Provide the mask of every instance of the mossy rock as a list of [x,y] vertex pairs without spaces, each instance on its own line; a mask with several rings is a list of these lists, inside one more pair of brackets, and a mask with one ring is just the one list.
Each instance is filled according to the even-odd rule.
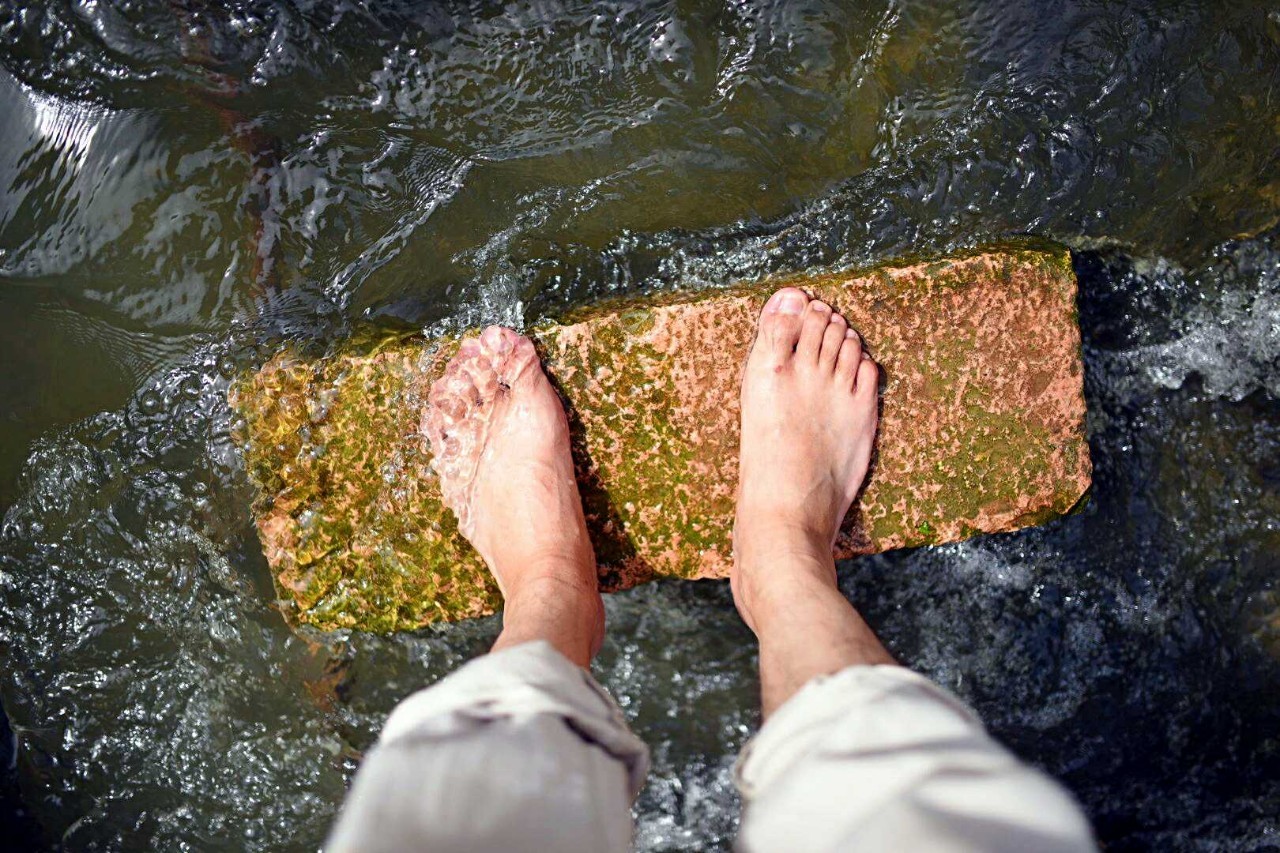
[[[884,372],[879,443],[869,482],[847,518],[836,545],[839,557],[956,540],[981,532],[1007,531],[1061,516],[1078,502],[1090,484],[1075,283],[1068,251],[1052,245],[999,247],[936,261],[846,273],[813,273],[720,290],[598,305],[532,331],[549,371],[569,407],[578,477],[606,591],[625,588],[656,577],[715,578],[728,575],[737,468],[739,374],[764,299],[779,286],[796,285],[836,306],[861,333]],[[500,598],[481,560],[457,533],[453,515],[443,507],[421,422],[429,386],[455,351],[458,340],[400,336],[373,345],[353,343],[321,360],[286,351],[234,383],[230,397],[243,422],[236,435],[258,494],[253,514],[289,620],[323,629],[349,628],[385,632],[486,614],[500,608]]]

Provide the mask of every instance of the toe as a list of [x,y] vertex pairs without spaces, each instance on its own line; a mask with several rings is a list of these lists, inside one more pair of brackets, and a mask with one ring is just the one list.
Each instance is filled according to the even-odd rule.
[[827,372],[834,370],[843,343],[846,339],[847,323],[841,314],[835,313],[831,317],[829,322],[824,332],[819,357],[819,364]]
[[857,371],[863,359],[863,352],[859,335],[853,329],[849,328],[844,333],[836,366],[836,373],[851,389],[854,384]]
[[[433,400],[431,406],[433,427],[442,432],[465,417],[468,409],[469,399],[458,394],[443,394],[438,400]],[[468,384],[473,398],[475,389]]]
[[879,372],[878,365],[868,356],[864,355],[857,370],[854,391],[855,398],[866,401],[874,401],[877,391]]
[[514,334],[514,339],[500,373],[500,382],[508,388],[513,387],[523,379],[535,379],[544,375],[541,369],[541,360],[533,343],[529,338]]
[[475,388],[477,400],[490,399],[497,393],[499,379],[498,370],[504,358],[479,339],[472,338],[463,342],[455,361],[458,366],[458,374],[466,377]]
[[479,339],[481,347],[493,364],[498,365],[513,350],[522,337],[512,329],[495,325],[491,325],[483,330]]
[[469,408],[474,405],[479,395],[476,386],[468,374],[463,369],[451,373],[447,373],[434,383],[429,394],[429,404],[439,412],[447,425],[466,417]]
[[458,369],[447,371],[431,385],[428,395],[428,404],[421,420],[421,425],[430,444],[432,455],[438,458],[449,453],[449,436],[458,425],[466,419],[478,396],[475,386],[464,371]]
[[481,357],[477,361],[472,372],[473,380],[485,395],[498,391],[498,385],[504,384],[503,377],[507,363],[516,347],[524,337],[510,328],[496,325],[492,325],[485,328],[479,337],[479,341]]
[[796,288],[782,288],[773,294],[765,305],[760,316],[756,344],[766,346],[775,363],[782,363],[790,359],[800,337],[802,321],[809,298],[804,292]]
[[818,359],[826,329],[830,322],[831,308],[819,300],[812,300],[809,305],[804,317],[799,341],[796,346],[797,360],[805,364],[816,364]]

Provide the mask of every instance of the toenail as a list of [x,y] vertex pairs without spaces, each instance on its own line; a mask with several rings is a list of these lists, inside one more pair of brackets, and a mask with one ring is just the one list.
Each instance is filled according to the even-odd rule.
[[482,341],[486,345],[500,354],[506,354],[513,348],[509,338],[501,327],[494,325],[485,329],[482,334]]
[[857,338],[857,334],[852,328],[846,329],[846,339],[852,339]]
[[807,298],[800,290],[786,289],[773,293],[766,306],[766,311],[773,313],[794,315],[801,314],[807,303]]
[[819,300],[815,300],[809,304],[813,309],[820,312],[831,312],[831,308],[823,302]]

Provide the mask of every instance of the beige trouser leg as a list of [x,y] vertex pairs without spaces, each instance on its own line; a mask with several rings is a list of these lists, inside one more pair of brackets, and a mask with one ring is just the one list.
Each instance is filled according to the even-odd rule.
[[[327,845],[329,851],[495,850],[616,851],[629,849],[632,833],[630,804],[647,774],[648,752],[627,727],[618,707],[589,675],[540,641],[479,658],[433,687],[405,699],[390,717],[377,746],[367,755]],[[1077,851],[1094,849],[1089,826],[1070,795],[1048,777],[1025,765],[989,737],[972,713],[955,697],[905,667],[859,666],[809,683],[776,712],[743,752],[736,779],[747,803],[737,848],[748,853],[805,850]]]
[[1052,779],[1022,763],[987,735],[980,722],[962,702],[925,678],[900,666],[861,666],[810,682],[777,711],[745,749],[738,765],[737,782],[746,803],[737,849],[751,853],[767,851],[1075,851],[1096,849],[1088,823],[1070,795]]
[[476,659],[434,686],[408,697],[390,716],[377,745],[366,756],[325,849],[332,851],[566,851],[628,851],[633,836],[630,806],[648,771],[648,750],[629,730],[619,708],[591,677],[544,642],[532,642]]

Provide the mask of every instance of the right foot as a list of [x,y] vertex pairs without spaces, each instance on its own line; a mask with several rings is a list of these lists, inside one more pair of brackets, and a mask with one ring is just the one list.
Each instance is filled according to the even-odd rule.
[[743,377],[739,493],[734,535],[733,595],[741,615],[760,639],[762,682],[766,715],[812,677],[858,663],[893,663],[892,658],[837,588],[832,548],[839,528],[866,475],[876,434],[878,369],[842,316],[796,288],[783,288],[766,302]]
[[749,625],[754,622],[753,603],[771,587],[795,582],[766,565],[788,554],[816,555],[829,562],[840,525],[866,476],[876,432],[878,368],[841,314],[793,287],[777,291],[763,308],[754,345],[747,362],[742,387],[742,430],[740,450],[740,483],[734,539],[738,570],[733,574],[739,607]]
[[421,425],[429,440],[444,503],[457,515],[460,530],[487,563],[504,597],[504,631],[495,648],[533,639],[548,639],[569,658],[585,666],[600,645],[604,625],[594,559],[574,473],[567,419],[560,400],[543,371],[532,341],[507,328],[492,326],[477,337],[465,340],[441,377],[432,385]]

